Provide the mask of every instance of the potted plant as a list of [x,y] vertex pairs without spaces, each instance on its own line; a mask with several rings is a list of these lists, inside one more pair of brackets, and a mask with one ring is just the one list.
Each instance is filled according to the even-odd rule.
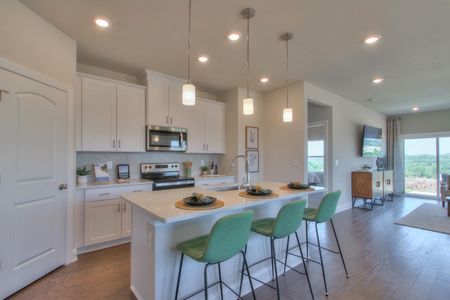
[[80,184],[86,184],[87,182],[87,177],[90,173],[91,175],[91,170],[88,169],[86,165],[79,167],[77,167],[76,171],[77,179],[77,183]]
[[209,170],[208,166],[201,166],[202,175],[205,176],[203,175],[208,175],[208,168]]

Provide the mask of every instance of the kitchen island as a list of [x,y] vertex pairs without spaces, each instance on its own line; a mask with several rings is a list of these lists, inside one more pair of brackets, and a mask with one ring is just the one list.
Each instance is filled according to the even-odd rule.
[[[131,289],[138,300],[164,300],[173,299],[174,295],[180,255],[175,248],[177,243],[209,233],[212,226],[216,220],[223,216],[250,209],[255,212],[255,219],[267,217],[275,217],[282,205],[289,201],[300,199],[307,199],[307,195],[325,191],[321,188],[302,191],[294,191],[279,189],[284,183],[263,182],[259,185],[272,190],[280,196],[272,199],[256,199],[246,198],[239,195],[242,190],[233,190],[219,191],[207,190],[197,187],[129,194],[121,196],[133,206],[133,215],[131,245]],[[180,289],[180,298],[203,287],[203,265],[186,258],[183,267]],[[211,210],[184,210],[175,207],[175,202],[191,195],[194,192],[201,192],[224,202],[224,206],[220,208]],[[253,234],[249,238],[247,257],[249,264],[270,255],[270,249],[268,240]],[[222,264],[222,274],[224,281],[234,288],[238,290],[240,275],[241,257],[237,256]],[[264,281],[269,281],[271,277],[270,261],[251,268],[252,275]],[[208,275],[209,283],[215,282],[218,277],[217,267],[210,267]],[[278,257],[284,257],[285,240],[280,240],[276,245]],[[208,290],[211,299],[220,298],[217,286]],[[291,256],[289,263],[293,266],[300,263],[300,259]],[[244,279],[243,295],[250,291],[248,281]],[[232,293],[224,290],[226,299],[232,299]],[[201,293],[190,299],[203,299],[205,295]],[[258,283],[254,281],[255,288]]]

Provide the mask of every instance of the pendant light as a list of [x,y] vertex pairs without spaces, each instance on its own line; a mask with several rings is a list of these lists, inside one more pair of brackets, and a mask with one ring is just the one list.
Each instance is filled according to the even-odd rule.
[[247,72],[246,77],[247,94],[245,99],[243,99],[243,114],[246,115],[253,115],[254,113],[254,103],[253,98],[250,97],[249,90],[250,68],[250,19],[254,17],[256,13],[255,9],[251,8],[246,8],[241,11],[241,16],[247,19],[247,51],[246,72]]
[[188,76],[187,83],[183,85],[182,90],[182,101],[183,105],[188,105],[190,106],[195,105],[196,97],[196,90],[195,86],[191,83],[190,76],[191,54],[191,14],[192,0],[189,0],[189,10],[188,39]]
[[293,110],[289,105],[289,85],[288,87],[289,79],[289,49],[288,45],[289,41],[293,38],[293,33],[289,32],[285,33],[281,35],[281,40],[285,41],[286,43],[286,108],[283,109],[283,122],[287,123],[288,122],[292,122],[293,120]]

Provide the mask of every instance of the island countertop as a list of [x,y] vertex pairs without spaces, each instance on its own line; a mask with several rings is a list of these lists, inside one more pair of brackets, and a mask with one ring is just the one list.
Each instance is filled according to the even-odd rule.
[[[293,191],[279,189],[286,183],[268,182],[257,183],[265,188],[271,189],[275,193],[279,195],[277,198],[265,199],[255,199],[243,197],[238,194],[244,190],[215,191],[206,189],[199,187],[186,188],[147,192],[126,194],[120,196],[131,204],[140,208],[153,217],[165,223],[172,223],[187,220],[201,216],[238,209],[254,207],[271,202],[297,198],[311,194],[324,191],[324,188],[316,187],[310,190],[297,190]],[[212,196],[224,202],[224,206],[218,209],[206,210],[184,210],[175,207],[175,202],[192,195],[193,192],[201,192],[208,196]]]

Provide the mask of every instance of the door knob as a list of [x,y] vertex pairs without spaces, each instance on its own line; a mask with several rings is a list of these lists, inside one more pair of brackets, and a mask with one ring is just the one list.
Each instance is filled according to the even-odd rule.
[[66,184],[60,184],[59,186],[59,190],[66,190],[68,187],[68,185]]

